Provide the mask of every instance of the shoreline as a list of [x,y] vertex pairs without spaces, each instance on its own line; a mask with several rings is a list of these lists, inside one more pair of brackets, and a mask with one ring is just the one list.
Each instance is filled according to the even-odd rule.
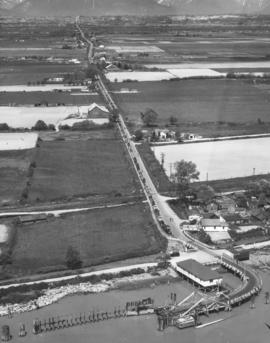
[[11,314],[34,311],[39,309],[56,303],[66,297],[82,294],[82,295],[107,292],[114,290],[121,290],[126,291],[153,287],[170,282],[174,279],[178,279],[178,277],[173,275],[170,270],[166,269],[158,272],[158,275],[153,275],[150,273],[146,272],[142,274],[113,279],[108,281],[104,280],[96,284],[92,284],[91,282],[83,282],[73,285],[68,285],[57,287],[51,289],[49,288],[45,290],[43,295],[34,300],[31,300],[25,303],[10,304],[0,305],[0,317],[2,317]]

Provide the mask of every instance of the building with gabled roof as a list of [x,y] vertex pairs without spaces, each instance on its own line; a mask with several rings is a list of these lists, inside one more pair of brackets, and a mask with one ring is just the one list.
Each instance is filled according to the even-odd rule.
[[204,231],[228,231],[229,227],[226,221],[222,218],[216,219],[217,218],[212,219],[204,218],[201,221],[201,226]]

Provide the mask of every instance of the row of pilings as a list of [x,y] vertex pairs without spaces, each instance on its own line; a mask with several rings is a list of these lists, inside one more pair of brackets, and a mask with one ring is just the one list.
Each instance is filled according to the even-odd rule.
[[47,319],[41,320],[36,318],[33,323],[33,333],[38,334],[46,332],[51,331],[68,328],[70,327],[91,324],[112,319],[126,317],[127,314],[125,309],[119,309],[114,310],[113,312],[96,312],[82,313],[78,315],[73,316],[73,315],[69,316],[59,317],[51,317]]

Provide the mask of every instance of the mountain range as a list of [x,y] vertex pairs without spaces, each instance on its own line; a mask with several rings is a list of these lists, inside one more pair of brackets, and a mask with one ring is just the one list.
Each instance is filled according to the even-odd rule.
[[190,15],[234,14],[241,14],[245,13],[252,14],[270,14],[270,0],[0,0],[0,15],[21,15],[25,16],[29,15],[44,16],[77,15],[95,16],[104,15],[164,15],[168,14],[177,15],[192,14]]

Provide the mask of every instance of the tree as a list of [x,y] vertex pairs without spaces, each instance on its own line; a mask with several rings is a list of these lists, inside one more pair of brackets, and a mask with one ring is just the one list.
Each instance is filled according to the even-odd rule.
[[82,262],[79,255],[78,251],[76,250],[71,246],[69,246],[67,250],[66,257],[66,264],[69,269],[77,269],[81,268],[82,264]]
[[238,207],[243,208],[248,208],[249,204],[248,203],[248,199],[244,193],[239,193],[235,195],[235,200]]
[[96,127],[97,125],[92,121],[88,120],[84,120],[82,121],[76,122],[72,125],[71,129],[75,131],[77,130],[80,131],[88,131]]
[[254,196],[258,197],[263,193],[267,196],[269,196],[270,194],[270,183],[268,180],[262,179],[261,180],[255,181],[249,183],[247,188],[249,196]]
[[265,206],[267,202],[266,201],[266,197],[264,193],[261,193],[259,196],[257,206],[259,208],[261,208]]
[[182,140],[182,135],[180,131],[176,131],[175,136],[175,137],[178,142],[181,142]]
[[207,204],[211,202],[215,196],[215,192],[213,188],[210,186],[205,184],[201,184],[195,191],[196,197],[201,200],[205,203]]
[[0,131],[6,131],[10,130],[10,127],[6,124],[8,123],[0,123]]
[[191,161],[189,161],[181,160],[180,162],[176,162],[175,165],[175,172],[172,176],[172,179],[177,186],[180,200],[181,199],[185,199],[188,194],[190,190],[190,183],[195,180],[199,180],[199,174],[200,174],[197,168],[196,164]]
[[99,73],[98,67],[94,64],[91,64],[86,71],[86,77],[92,79],[90,80],[95,81]]
[[48,126],[48,130],[53,131],[57,130],[56,129],[54,124],[49,124]]
[[43,131],[48,130],[48,127],[46,123],[42,120],[38,120],[34,126],[33,128],[32,126],[32,130],[39,131]]
[[135,141],[139,141],[143,139],[143,132],[140,130],[136,130],[134,133],[135,137]]
[[141,117],[143,122],[146,126],[155,126],[157,121],[158,115],[156,112],[151,109],[147,109],[146,111],[141,113]]
[[170,124],[172,125],[176,125],[178,121],[177,117],[173,116],[170,116],[169,121]]

